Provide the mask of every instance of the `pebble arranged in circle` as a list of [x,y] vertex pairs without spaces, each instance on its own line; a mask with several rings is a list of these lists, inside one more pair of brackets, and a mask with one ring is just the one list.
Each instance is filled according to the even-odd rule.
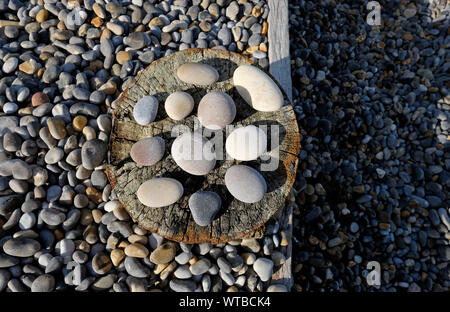
[[199,132],[186,132],[177,137],[174,141],[171,148],[171,155],[178,166],[185,171],[193,175],[206,175],[213,169],[216,163],[215,154],[213,148],[212,143],[205,138]]
[[207,226],[213,221],[215,216],[221,207],[221,198],[217,193],[209,191],[198,191],[190,196],[189,201],[189,207],[191,211],[194,220],[198,225],[203,226]]
[[264,196],[267,190],[267,185],[265,180],[259,172],[253,168],[245,165],[234,165],[227,170],[225,174],[225,184],[228,190],[236,199],[245,203],[255,203],[260,201]]
[[130,153],[131,158],[139,165],[145,166],[149,166],[153,165],[158,162],[163,158],[165,149],[165,141],[161,137],[157,136],[158,137],[152,137],[143,139],[133,144]]
[[282,93],[277,84],[262,70],[252,65],[241,65],[233,72],[233,83],[238,92],[246,102],[256,110],[265,112],[276,111],[282,107],[284,101]]
[[172,119],[177,121],[182,120],[188,116],[192,111],[194,107],[194,100],[190,94],[182,91],[178,91],[173,93],[168,96],[165,102],[165,109],[168,116]]
[[145,126],[154,121],[156,117],[158,110],[158,100],[153,96],[149,95],[142,98],[137,102],[133,110],[133,116],[136,122],[140,125]]
[[197,114],[201,124],[206,128],[213,130],[219,130],[223,129],[227,125],[232,123],[236,115],[236,107],[234,102],[232,98],[227,94],[223,92],[219,91],[213,91],[206,94],[201,100],[198,107],[198,112]]
[[245,127],[241,127],[234,130],[231,133],[227,138],[225,146],[226,148],[226,152],[234,159],[242,161],[246,161],[255,160],[265,152],[267,148],[267,137],[264,131],[258,127],[250,125]]
[[216,82],[219,78],[219,74],[215,68],[207,64],[199,63],[187,63],[180,66],[177,70],[177,75],[180,80],[186,83],[195,85],[200,86],[207,86],[212,84]]
[[151,207],[161,207],[168,206],[176,202],[180,199],[183,194],[184,189],[182,184],[178,181],[174,179],[170,178],[160,177],[162,178],[154,178],[147,181],[141,184],[136,193],[137,197],[140,202],[146,206]]

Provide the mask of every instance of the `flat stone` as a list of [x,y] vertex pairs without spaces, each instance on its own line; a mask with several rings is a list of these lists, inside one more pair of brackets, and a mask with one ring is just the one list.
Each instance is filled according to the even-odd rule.
[[102,275],[107,273],[111,270],[112,266],[112,264],[109,257],[106,253],[102,252],[98,253],[93,257],[92,262],[92,267],[94,271],[98,274]]
[[158,101],[155,97],[151,96],[145,96],[138,101],[135,106],[133,110],[133,117],[137,123],[144,126],[155,120],[158,110]]
[[201,86],[205,86],[210,85],[214,83],[219,79],[219,75],[216,69],[209,65],[200,63],[187,63],[180,66],[177,70],[177,75],[180,80],[186,83]]
[[34,292],[52,292],[55,288],[55,278],[51,275],[47,274],[43,274],[43,275],[38,276],[33,282],[31,286],[31,291]]
[[196,283],[190,280],[172,279],[169,283],[170,290],[171,289],[176,292],[191,292],[195,291],[196,287]]
[[258,275],[263,282],[270,280],[273,274],[273,265],[274,265],[272,260],[265,258],[258,258],[253,265],[254,270]]
[[15,162],[12,167],[12,175],[14,179],[24,180],[28,180],[29,179],[33,176],[33,172],[31,168],[27,163],[23,162]]
[[174,243],[170,242],[166,242],[155,249],[150,255],[150,261],[156,264],[164,264],[168,263],[173,260],[176,254],[176,247]]
[[130,34],[129,34],[126,39],[125,42],[127,45],[133,49],[141,49],[145,46],[147,42],[146,38],[146,34],[142,32],[134,32]]
[[127,273],[134,277],[139,278],[146,278],[150,276],[150,269],[144,265],[136,258],[130,257],[126,257],[124,262]]
[[38,241],[30,238],[15,238],[7,240],[3,246],[3,249],[5,253],[11,256],[18,257],[28,257],[33,256],[36,252],[40,250],[41,246]]
[[201,100],[198,107],[198,117],[201,124],[205,127],[212,130],[219,130],[232,123],[236,115],[236,107],[234,102],[232,98],[227,94],[223,92],[219,91],[213,91],[206,94]]
[[254,203],[260,201],[264,196],[267,190],[267,185],[265,180],[261,174],[256,170],[250,167],[243,165],[235,165],[228,169],[225,175],[225,184],[229,192],[237,199],[243,202],[248,203]]
[[174,272],[174,276],[179,279],[189,279],[192,277],[192,273],[190,272],[189,267],[188,265],[181,265],[183,266],[179,266]]
[[174,141],[171,148],[171,155],[178,166],[185,171],[194,175],[205,175],[211,171],[214,167],[216,162],[212,143],[205,138],[198,132],[186,132],[177,137]]
[[133,144],[130,153],[131,158],[139,165],[146,166],[150,166],[155,164],[163,158],[165,150],[165,142],[162,138],[157,136],[158,137],[152,137],[143,139]]
[[252,65],[240,65],[235,71],[233,75],[233,83],[239,93],[246,102],[256,110],[266,112],[279,110],[283,105],[284,101],[282,92],[275,82],[262,70]]
[[221,199],[217,193],[208,191],[200,191],[191,195],[189,199],[189,207],[191,211],[194,220],[198,225],[203,226],[208,226],[213,220],[215,216],[221,207]]
[[126,256],[131,257],[140,258],[144,258],[148,256],[149,252],[147,248],[143,245],[139,243],[134,243],[127,246],[126,247],[124,251],[125,251]]
[[264,131],[258,127],[253,125],[249,125],[249,126],[237,128],[227,137],[226,142],[226,152],[233,158],[238,160],[245,161],[255,160],[265,152],[267,147],[267,137]]
[[163,178],[155,178],[147,181],[142,184],[138,189],[136,193],[139,201],[143,204],[149,207],[161,207],[168,206],[174,203],[180,199],[183,194],[184,190],[183,185],[175,179],[161,177]]
[[6,151],[10,152],[14,152],[19,151],[22,143],[20,136],[15,133],[6,133],[3,137],[3,147]]
[[55,164],[62,160],[64,156],[64,152],[61,148],[55,147],[53,147],[46,153],[45,158],[45,162],[48,164]]
[[62,139],[66,137],[67,133],[64,120],[60,118],[48,118],[47,121],[47,125],[49,130],[52,137],[58,140]]
[[9,57],[4,63],[2,67],[3,72],[7,74],[11,73],[15,71],[18,65],[19,61],[18,59],[14,57]]
[[122,261],[125,257],[125,253],[124,252],[122,249],[115,249],[111,251],[110,257],[113,264],[113,265],[117,267]]
[[8,255],[3,253],[0,253],[0,268],[6,268],[11,267],[17,265],[20,261],[19,259]]
[[91,170],[98,166],[102,163],[106,156],[107,150],[108,149],[107,144],[103,141],[99,139],[90,140],[83,144],[81,152],[82,163],[84,168]]
[[190,272],[194,275],[200,275],[206,273],[209,269],[211,265],[211,263],[208,259],[204,258],[202,258],[190,266]]
[[182,120],[188,116],[192,111],[194,107],[194,100],[190,94],[182,91],[178,91],[173,93],[168,96],[165,102],[165,109],[167,114],[171,119],[176,120]]
[[55,226],[60,224],[63,223],[66,217],[64,213],[58,211],[58,210],[51,208],[46,208],[48,209],[43,209],[40,214],[40,216],[45,223],[49,225],[53,225]]

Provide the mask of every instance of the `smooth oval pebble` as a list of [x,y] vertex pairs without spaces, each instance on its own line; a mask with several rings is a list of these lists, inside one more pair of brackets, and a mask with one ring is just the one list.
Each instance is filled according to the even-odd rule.
[[202,226],[206,226],[210,224],[221,207],[221,198],[217,193],[209,191],[200,191],[191,195],[189,199],[189,207],[191,211],[194,220],[198,225]]
[[3,246],[3,249],[5,253],[11,256],[20,257],[28,257],[33,256],[36,252],[40,250],[41,246],[39,242],[33,239],[27,238],[15,238],[7,240]]
[[183,194],[184,190],[182,184],[178,181],[174,179],[170,178],[155,178],[145,182],[141,184],[136,193],[139,201],[143,204],[149,207],[161,207],[168,206],[174,203],[180,199]]
[[282,92],[276,83],[262,70],[252,65],[241,65],[234,71],[233,78],[233,84],[238,92],[246,102],[256,110],[265,112],[276,111],[282,107],[284,101]]
[[158,100],[153,96],[149,95],[142,98],[137,102],[133,110],[133,116],[136,122],[141,125],[145,126],[154,121],[156,117],[158,110]]
[[52,275],[48,274],[45,274],[38,276],[33,282],[31,286],[31,291],[34,292],[51,292],[54,290],[55,286],[55,279]]
[[177,75],[180,80],[186,83],[202,86],[206,86],[214,83],[219,79],[219,75],[216,69],[209,65],[200,63],[187,63],[180,66],[177,71]]
[[197,115],[201,124],[206,128],[213,130],[219,130],[232,123],[236,115],[236,107],[234,102],[232,98],[227,94],[223,92],[219,91],[214,91],[206,94],[201,100],[199,104],[198,109]]
[[240,201],[247,203],[255,203],[261,200],[264,196],[267,190],[267,185],[265,180],[261,174],[256,170],[248,166],[242,165],[236,165],[229,168],[225,174],[225,184],[228,190],[234,197]]
[[253,125],[249,125],[249,126],[238,128],[231,133],[226,140],[226,152],[233,158],[242,161],[248,161],[257,159],[261,155],[266,151],[267,145],[267,137],[264,131],[257,127]]
[[255,271],[263,282],[270,280],[273,274],[273,267],[274,265],[272,260],[265,258],[259,258],[254,262],[253,267],[254,271]]
[[150,166],[156,163],[161,160],[164,155],[165,148],[165,144],[164,140],[160,137],[153,137],[149,138],[146,138],[134,143],[131,149],[130,154],[131,158],[139,165],[146,166]]
[[212,143],[205,138],[198,132],[186,132],[175,139],[171,148],[171,153],[174,160],[181,169],[193,175],[205,175],[211,171],[214,167],[216,162],[214,153]]
[[101,140],[97,139],[93,139],[84,143],[81,150],[81,156],[82,164],[85,169],[91,170],[98,166],[102,163],[106,156],[108,148],[106,143]]
[[165,102],[165,109],[167,114],[171,119],[176,120],[181,120],[188,116],[192,111],[194,107],[194,100],[191,95],[182,91],[178,91],[173,93],[168,96]]

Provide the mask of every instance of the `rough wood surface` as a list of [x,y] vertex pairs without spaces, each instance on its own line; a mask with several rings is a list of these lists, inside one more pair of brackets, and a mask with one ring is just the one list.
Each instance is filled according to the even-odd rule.
[[[294,182],[300,146],[298,128],[293,109],[286,96],[283,108],[276,112],[256,112],[241,98],[232,85],[232,74],[237,66],[244,64],[251,64],[250,60],[238,54],[220,50],[202,49],[188,49],[160,59],[141,72],[129,88],[122,93],[113,111],[113,127],[110,145],[110,164],[107,169],[107,173],[118,199],[136,222],[147,229],[169,239],[193,244],[206,242],[219,243],[249,237],[262,237],[265,229],[264,225],[284,204]],[[234,125],[269,125],[278,125],[280,130],[280,142],[270,153],[275,156],[275,151],[279,149],[279,165],[275,171],[260,171],[268,183],[268,192],[260,202],[253,204],[245,204],[233,198],[224,185],[224,174],[229,167],[240,162],[233,160],[218,161],[214,170],[204,177],[192,176],[182,171],[174,162],[169,151],[173,141],[172,130],[174,126],[183,125],[193,130],[195,125],[193,113],[183,121],[176,122],[167,117],[164,108],[164,102],[168,95],[179,90],[189,92],[195,101],[194,113],[202,96],[212,90],[221,90],[230,94],[236,103],[237,113]],[[143,182],[154,177],[173,177],[183,183],[185,190],[182,198],[175,204],[162,208],[150,208],[143,205],[137,200],[136,191]],[[193,221],[188,205],[189,196],[199,190],[211,190],[216,192],[222,197],[222,209],[211,224],[206,227],[199,226]],[[128,155],[133,143],[143,138],[157,135],[162,136],[166,142],[166,157],[152,167],[138,167]],[[176,69],[186,62],[203,62],[214,66],[220,73],[219,81],[205,89],[182,83],[176,76]],[[139,126],[132,117],[133,107],[140,98],[148,94],[156,96],[160,104],[156,121],[147,126]],[[263,160],[244,163],[259,170]]]
[[[269,51],[270,72],[273,76],[283,88],[291,102],[292,100],[292,87],[290,63],[289,24],[288,0],[269,0],[268,4],[270,10],[268,18],[269,30],[268,29]],[[288,246],[284,247],[282,251],[285,255],[286,261],[279,269],[275,271],[272,277],[272,283],[279,283],[285,285],[289,291],[293,286],[292,263],[292,241],[290,241]],[[280,219],[280,227],[292,235],[293,229],[293,211],[292,206],[286,206]]]
[[290,63],[290,57],[289,30],[288,26],[289,22],[288,5],[288,0],[269,0],[268,4],[269,8],[268,23],[268,31],[269,49],[268,53],[270,65],[270,72],[284,89],[290,101],[292,101],[292,87]]

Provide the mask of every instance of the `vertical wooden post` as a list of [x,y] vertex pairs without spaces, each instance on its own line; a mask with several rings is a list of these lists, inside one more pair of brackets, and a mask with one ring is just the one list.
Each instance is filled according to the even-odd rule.
[[[288,5],[288,0],[268,0],[269,7],[268,26],[269,56],[270,67],[269,71],[284,89],[292,104],[292,85],[290,63],[289,20]],[[275,284],[283,284],[289,291],[293,286],[292,263],[292,238],[285,250],[286,261],[283,266],[273,273],[272,281]],[[280,229],[285,231],[292,235],[293,229],[293,210],[292,206],[287,205],[280,219]]]

